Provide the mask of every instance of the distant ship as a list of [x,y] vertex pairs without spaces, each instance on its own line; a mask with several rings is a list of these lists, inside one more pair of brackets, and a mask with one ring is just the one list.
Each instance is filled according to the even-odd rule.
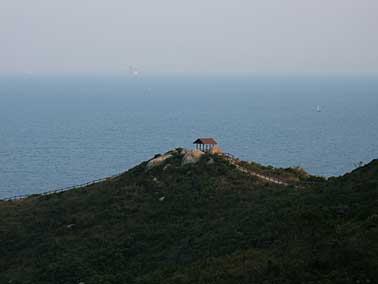
[[131,76],[138,76],[139,75],[139,71],[135,68],[132,66],[129,67],[129,72]]
[[321,112],[321,109],[319,104],[316,109],[317,112]]

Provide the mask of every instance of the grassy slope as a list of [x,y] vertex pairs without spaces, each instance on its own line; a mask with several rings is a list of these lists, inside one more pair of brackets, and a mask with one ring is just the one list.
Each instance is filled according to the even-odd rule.
[[[332,179],[323,186],[305,189],[285,188],[264,184],[236,170],[221,158],[214,157],[215,163],[209,165],[207,155],[196,165],[180,166],[180,159],[177,155],[169,162],[172,166],[163,171],[164,165],[145,172],[145,162],[115,180],[68,192],[16,202],[0,202],[0,283],[60,283],[184,283],[357,283],[374,283],[378,278],[378,162],[374,161],[369,165],[341,178]],[[69,229],[68,224],[76,224]]]

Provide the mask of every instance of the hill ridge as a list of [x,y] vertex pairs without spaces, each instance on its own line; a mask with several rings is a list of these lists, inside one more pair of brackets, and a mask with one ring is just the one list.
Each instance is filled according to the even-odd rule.
[[[267,182],[242,172],[221,156],[204,154],[194,163],[182,163],[184,151],[176,150],[162,155],[171,155],[168,159],[158,159],[161,155],[140,164],[115,178],[74,190],[26,199],[16,202],[0,202],[0,283],[27,284],[41,284],[102,283],[106,284],[135,283],[153,284],[158,283],[176,284],[197,283],[287,284],[318,283],[374,283],[378,276],[378,164],[375,162],[342,177],[332,178],[319,185],[302,188],[288,187]],[[270,172],[295,181],[317,179],[297,169],[276,169],[241,161],[243,168]]]
[[[222,154],[215,154],[224,158],[237,168],[240,171],[268,182],[279,185],[286,186],[295,185],[292,183],[286,182],[279,177],[272,175],[263,174],[258,172],[259,171],[249,169],[242,165],[242,161],[233,155],[228,153]],[[48,195],[81,188],[98,183],[108,181],[117,177],[123,174],[125,172],[121,172],[121,173],[113,175],[109,177],[102,178],[93,180],[82,184],[65,187],[47,191],[39,193],[35,193],[19,195],[4,198],[0,199],[0,201],[12,201],[19,200],[35,196],[41,196]],[[178,149],[182,150],[182,148],[176,148],[165,153],[163,156],[174,151]],[[324,182],[325,181],[313,181],[312,184]],[[151,158],[149,161],[153,160],[155,158]],[[301,184],[310,184],[304,182]],[[189,152],[189,150],[184,149],[184,150]],[[245,160],[244,163],[248,163]],[[297,185],[299,183],[295,183]]]

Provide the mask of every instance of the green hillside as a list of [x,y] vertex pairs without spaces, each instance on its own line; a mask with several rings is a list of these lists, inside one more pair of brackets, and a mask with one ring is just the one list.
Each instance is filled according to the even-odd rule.
[[0,283],[52,284],[109,283],[286,283],[378,283],[378,160],[341,177],[324,180],[310,176],[297,169],[277,169],[244,163],[247,168],[260,168],[266,172],[283,175],[290,180],[322,180],[322,183],[303,186],[281,186],[265,182],[238,170],[223,157],[206,155],[202,156],[198,163],[182,165],[182,157],[178,151],[172,151],[171,156],[158,165],[148,170],[145,162],[116,178],[83,188],[46,196],[37,196],[18,201],[0,202]]

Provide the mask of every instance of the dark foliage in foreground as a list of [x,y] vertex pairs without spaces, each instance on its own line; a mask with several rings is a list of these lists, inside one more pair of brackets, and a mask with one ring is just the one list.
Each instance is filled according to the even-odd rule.
[[113,180],[84,188],[49,196],[35,197],[15,202],[0,202],[0,283],[26,283],[31,284],[76,283],[261,283],[376,283],[378,279],[378,162],[374,161],[368,165],[340,178],[332,178],[322,185],[303,188],[272,186],[239,172],[220,157],[213,157],[215,163],[208,163],[210,157],[204,156],[198,164],[180,167],[180,159],[177,155],[165,164],[146,172],[144,163]]

